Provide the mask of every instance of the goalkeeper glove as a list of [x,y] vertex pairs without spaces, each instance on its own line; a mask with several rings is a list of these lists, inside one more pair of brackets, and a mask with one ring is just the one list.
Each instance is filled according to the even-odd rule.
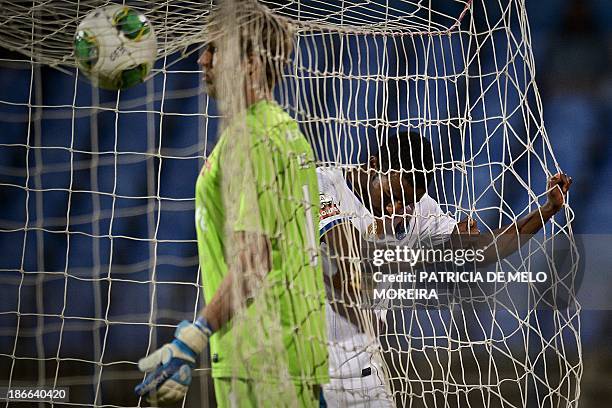
[[166,344],[148,356],[139,360],[138,365],[140,371],[149,373],[142,382],[135,389],[136,394],[145,398],[152,404],[166,404],[179,401],[184,398],[191,380],[191,371],[195,366],[196,359],[206,346],[213,331],[209,323],[203,317],[199,317],[193,324],[185,320],[179,324],[175,332],[175,339],[170,343]]

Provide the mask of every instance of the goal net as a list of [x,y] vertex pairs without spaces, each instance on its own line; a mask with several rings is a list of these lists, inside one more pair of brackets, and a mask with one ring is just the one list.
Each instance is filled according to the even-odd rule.
[[[61,0],[3,3],[6,19],[0,23],[0,197],[0,386],[70,386],[70,406],[141,406],[132,389],[143,377],[135,362],[169,340],[178,321],[195,318],[208,283],[201,278],[194,222],[196,179],[228,122],[245,108],[244,99],[222,106],[204,92],[198,59],[203,43],[213,38],[206,22],[213,2],[175,1],[125,1],[148,16],[158,34],[159,56],[151,78],[143,84],[119,93],[93,87],[75,70],[72,53],[73,36],[80,19],[93,9],[113,2],[90,0]],[[426,192],[443,210],[436,217],[476,219],[483,234],[507,225],[541,206],[547,198],[546,178],[562,170],[544,128],[527,15],[523,0],[375,0],[371,1],[261,0],[256,9],[290,27],[294,51],[275,89],[274,99],[296,122],[314,150],[317,166],[347,172],[368,164],[370,156],[380,156],[379,147],[402,132],[417,132],[432,144],[435,174]],[[568,204],[517,252],[517,265],[501,259],[488,270],[548,270],[549,286],[526,283],[518,295],[512,285],[501,283],[486,288],[468,287],[469,294],[447,302],[393,302],[383,308],[358,307],[371,354],[379,359],[386,395],[398,407],[577,407],[582,366],[579,330],[579,306],[575,300],[578,258],[571,231],[572,210]],[[209,355],[204,352],[183,406],[214,404]],[[241,315],[237,321],[263,337],[261,353],[286,386],[289,380],[273,351],[282,347],[278,332],[259,333],[253,322]],[[227,214],[241,211],[231,199],[254,181],[244,162],[227,162],[226,172],[240,175],[240,184],[225,180]],[[354,382],[354,390],[339,386],[341,394],[360,398],[366,377]],[[231,63],[226,74],[226,91],[241,96],[241,81],[231,82]],[[336,312],[348,306],[347,298],[330,296],[327,307]],[[559,247],[565,255],[561,265],[553,258]],[[240,137],[229,152],[240,157]],[[224,27],[241,33],[244,22]],[[356,254],[336,254],[336,258],[354,259]],[[265,305],[258,311],[261,320],[270,309]],[[240,250],[228,243],[227,253]],[[328,333],[332,349],[337,338]]]

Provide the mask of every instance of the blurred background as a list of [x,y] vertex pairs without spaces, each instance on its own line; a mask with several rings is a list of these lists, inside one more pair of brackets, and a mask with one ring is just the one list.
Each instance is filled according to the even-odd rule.
[[[158,69],[169,67],[146,83],[121,93],[104,91],[94,92],[88,82],[48,66],[31,63],[25,56],[0,48],[0,382],[46,382],[58,378],[69,387],[75,404],[137,405],[131,388],[141,379],[133,362],[171,337],[175,323],[193,317],[201,302],[197,252],[193,222],[194,182],[207,155],[216,142],[218,115],[215,104],[203,94],[197,64],[198,50],[185,57],[173,56],[158,62]],[[559,167],[574,178],[570,201],[574,214],[573,234],[611,234],[612,224],[609,209],[612,198],[612,142],[609,129],[612,123],[612,4],[606,0],[526,0],[536,71],[535,77],[542,99],[545,126]],[[581,333],[584,366],[580,407],[601,407],[612,405],[612,310],[582,310]],[[326,124],[311,125],[302,117],[303,130],[312,140],[320,160],[356,161],[365,159],[369,149],[334,148],[315,136],[335,131]],[[350,139],[372,144],[374,128],[345,129]],[[503,196],[509,208],[524,209],[526,200],[522,191],[509,191]],[[201,380],[190,393],[190,401],[206,400],[211,396],[207,381]],[[482,49],[483,66],[494,67],[487,60],[495,46]],[[541,176],[531,184],[539,195],[544,187]],[[436,53],[452,52],[453,44],[442,43]],[[359,117],[380,113],[366,108],[354,114]],[[600,296],[606,296],[612,285],[604,279]],[[207,378],[206,361],[202,361],[199,377]],[[482,88],[462,90],[458,84],[454,92],[482,92]],[[494,113],[499,107],[493,102],[482,109]],[[364,106],[378,97],[373,93],[364,97]],[[323,47],[325,40],[314,40],[310,47]],[[359,45],[375,47],[376,40]],[[444,145],[436,153],[444,158]],[[447,180],[443,173],[437,183]]]
[[[609,209],[612,191],[610,177],[612,173],[612,145],[610,137],[612,98],[612,3],[604,1],[527,1],[537,71],[536,78],[542,93],[544,108],[544,120],[556,155],[565,171],[574,177],[572,200],[576,212],[575,233],[584,234],[609,234],[612,230],[612,220]],[[612,351],[610,340],[612,336],[612,309],[600,310],[596,308],[586,308],[582,313],[581,332],[585,370],[582,382],[582,395],[579,406],[588,407],[606,406],[612,404],[612,392],[603,379],[612,377]],[[586,295],[606,297],[612,287],[609,278],[610,257],[604,255],[594,269],[587,269],[584,274],[603,273],[602,287],[606,290]],[[601,304],[610,304],[601,298]]]

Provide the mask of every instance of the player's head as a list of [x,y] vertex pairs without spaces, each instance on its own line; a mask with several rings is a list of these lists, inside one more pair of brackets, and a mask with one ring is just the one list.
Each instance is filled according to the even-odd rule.
[[293,49],[293,37],[290,27],[286,22],[254,5],[250,2],[246,2],[235,10],[231,18],[235,23],[238,30],[238,52],[229,52],[223,48],[229,44],[236,44],[227,41],[228,30],[224,23],[224,19],[220,12],[212,12],[209,18],[208,33],[210,39],[198,61],[203,70],[207,93],[212,97],[218,97],[220,69],[224,66],[219,62],[223,57],[231,54],[235,61],[228,63],[235,65],[239,64],[240,72],[243,76],[247,92],[255,90],[265,93],[270,92],[281,77],[283,68],[288,61]]
[[370,168],[375,170],[370,178],[369,187],[372,204],[372,208],[377,215],[387,214],[387,215],[404,213],[404,207],[411,206],[421,198],[426,191],[428,185],[433,177],[434,161],[432,146],[430,142],[418,133],[414,132],[401,132],[384,140],[379,147],[378,153],[370,157],[369,162]]

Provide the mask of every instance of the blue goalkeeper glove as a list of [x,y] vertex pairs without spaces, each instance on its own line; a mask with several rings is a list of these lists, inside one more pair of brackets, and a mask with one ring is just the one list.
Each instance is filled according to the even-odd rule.
[[212,328],[204,318],[200,317],[193,324],[186,321],[181,322],[175,332],[175,339],[170,343],[166,344],[148,356],[141,359],[138,363],[140,371],[149,373],[145,378],[135,389],[136,394],[144,398],[152,404],[168,404],[182,400],[185,396],[192,377],[191,372],[195,365],[196,359],[206,346],[209,338],[213,332]]

